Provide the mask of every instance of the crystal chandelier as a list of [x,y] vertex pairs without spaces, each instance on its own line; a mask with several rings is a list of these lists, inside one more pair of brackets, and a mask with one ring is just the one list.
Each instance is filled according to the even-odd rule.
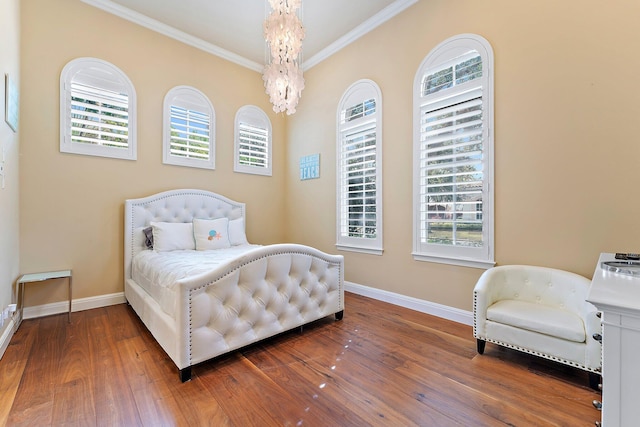
[[270,52],[270,61],[265,67],[263,76],[266,92],[269,96],[275,113],[284,112],[288,115],[294,114],[304,86],[304,80],[302,71],[299,66],[298,61],[302,46],[302,41],[305,35],[305,31],[300,20],[297,15],[297,10],[301,4],[301,0],[269,0],[269,4],[273,10],[264,22],[264,33]]

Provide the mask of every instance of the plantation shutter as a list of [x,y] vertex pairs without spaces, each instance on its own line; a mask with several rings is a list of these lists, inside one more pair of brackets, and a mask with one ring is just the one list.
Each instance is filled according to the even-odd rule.
[[208,161],[210,157],[210,124],[211,118],[209,114],[190,109],[176,105],[171,105],[170,110],[170,127],[171,131],[170,142],[170,154],[173,156],[203,160]]
[[176,86],[168,91],[164,98],[163,119],[163,163],[180,166],[208,169],[215,170],[215,112],[211,103],[207,96],[196,88],[189,86]]
[[253,166],[263,168],[267,168],[269,164],[269,152],[268,148],[269,140],[269,134],[268,129],[256,126],[250,123],[240,122],[238,126],[238,140],[239,144],[238,151],[238,161],[240,165]]
[[336,245],[338,249],[378,255],[383,254],[382,163],[382,97],[380,89],[374,81],[366,79],[355,81],[344,93],[337,108],[336,159]]
[[413,142],[413,256],[415,260],[479,268],[489,268],[495,265],[494,256],[493,114],[494,110],[493,81],[493,52],[489,43],[482,37],[474,34],[460,34],[443,41],[424,58],[414,77]]
[[110,147],[129,149],[129,115],[128,106],[129,100],[127,94],[109,90],[77,82],[71,82],[71,118],[70,122],[71,142],[76,143],[102,145]]
[[340,172],[342,177],[341,181],[342,213],[340,220],[340,229],[343,236],[362,238],[377,238],[377,186],[376,149],[377,145],[375,120],[369,120],[342,130],[342,162]]
[[421,226],[420,234],[422,243],[430,243],[471,247],[483,247],[483,186],[484,176],[483,145],[484,125],[482,91],[478,88],[472,91],[442,101],[424,105],[421,109],[420,132],[420,222]]
[[136,93],[132,83],[122,71],[111,63],[95,58],[81,57],[70,61],[65,65],[60,75],[60,152],[132,160],[136,160]]

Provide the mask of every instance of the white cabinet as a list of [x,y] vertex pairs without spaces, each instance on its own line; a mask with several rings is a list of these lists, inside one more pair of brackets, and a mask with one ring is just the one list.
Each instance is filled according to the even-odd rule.
[[614,254],[602,253],[596,267],[587,300],[596,306],[602,312],[603,338],[603,363],[602,370],[603,384],[602,407],[602,427],[614,427],[638,426],[640,418],[640,276],[613,272],[601,267],[604,261],[615,261]]

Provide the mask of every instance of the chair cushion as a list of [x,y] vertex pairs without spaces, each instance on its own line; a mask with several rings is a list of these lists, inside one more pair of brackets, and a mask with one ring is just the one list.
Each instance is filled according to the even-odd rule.
[[558,308],[530,302],[517,300],[501,300],[490,306],[487,310],[487,319],[491,321],[514,326],[519,328],[576,342],[585,342],[586,337],[584,324],[581,318],[574,313]]

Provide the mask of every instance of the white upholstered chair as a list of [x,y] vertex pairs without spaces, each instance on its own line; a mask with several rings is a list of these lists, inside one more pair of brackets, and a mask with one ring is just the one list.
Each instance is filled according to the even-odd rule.
[[506,265],[492,268],[484,272],[474,288],[474,336],[477,340],[478,353],[483,354],[486,341],[559,362],[588,371],[591,387],[596,388],[600,381],[601,361],[601,342],[596,338],[601,338],[601,324],[596,307],[586,301],[591,281],[582,276],[565,271],[550,268],[519,265]]

